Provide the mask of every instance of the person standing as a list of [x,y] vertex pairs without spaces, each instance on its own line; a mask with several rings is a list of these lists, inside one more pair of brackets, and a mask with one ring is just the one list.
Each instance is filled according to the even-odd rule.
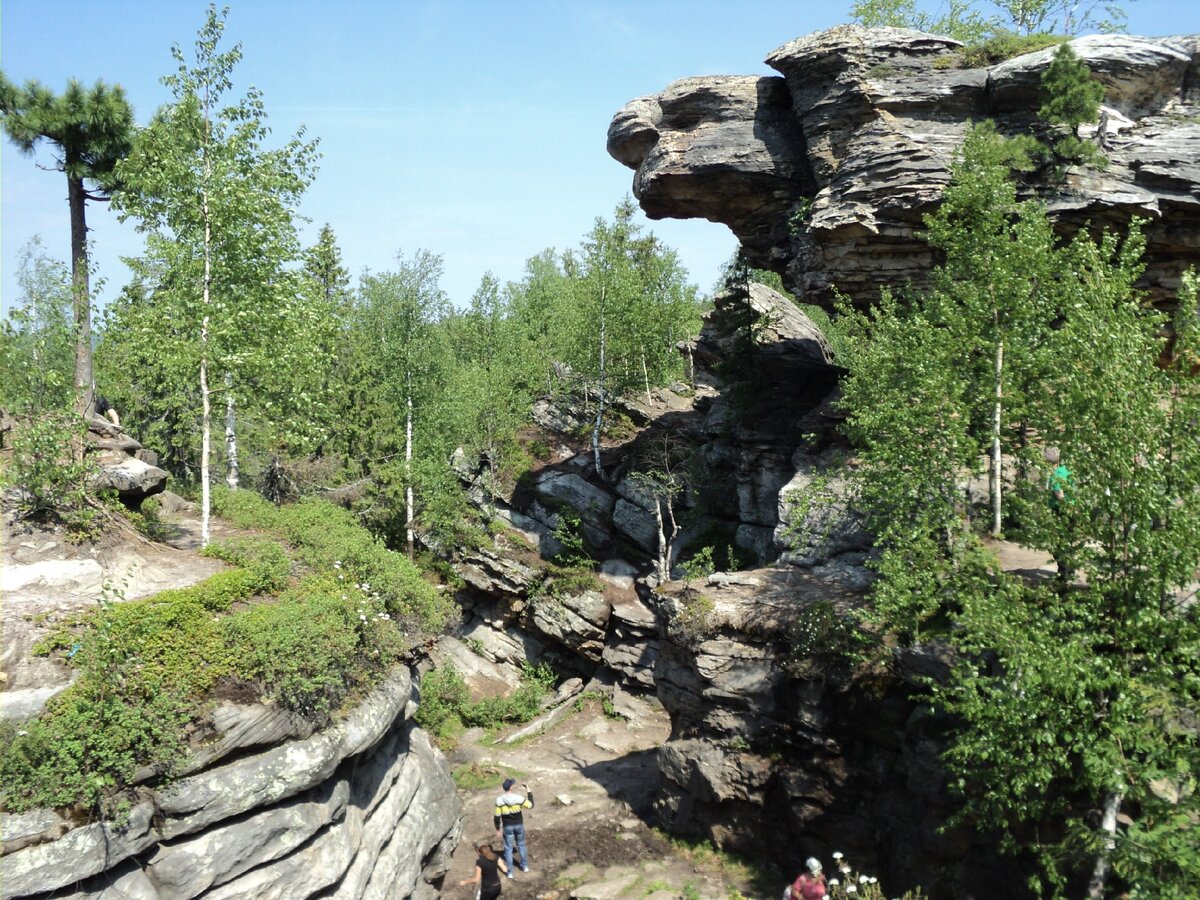
[[516,782],[511,777],[503,781],[503,792],[496,800],[494,814],[494,824],[498,835],[503,834],[504,858],[507,865],[507,877],[513,878],[513,851],[515,843],[520,859],[521,872],[529,873],[529,868],[523,817],[523,810],[534,808],[534,797],[527,784],[523,784],[524,795],[511,791]]
[[827,885],[822,870],[821,863],[815,858],[809,857],[805,863],[807,871],[801,873],[790,887],[789,891],[791,900],[823,900],[827,895]]
[[498,858],[490,843],[486,841],[479,841],[475,848],[478,854],[473,878],[461,880],[458,886],[465,886],[469,884],[479,884],[477,896],[480,900],[496,900],[502,892],[501,872],[511,877],[510,871],[506,866],[504,860]]

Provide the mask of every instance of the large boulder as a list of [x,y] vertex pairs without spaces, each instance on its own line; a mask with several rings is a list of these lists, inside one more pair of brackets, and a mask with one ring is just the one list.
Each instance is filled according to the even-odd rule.
[[[1054,53],[1050,48],[982,68],[961,68],[957,41],[903,29],[844,26],[794,39],[766,56],[780,78],[690,77],[628,104],[614,116],[608,135],[609,154],[635,171],[633,192],[650,218],[703,218],[728,224],[755,265],[782,273],[788,288],[805,301],[829,305],[839,291],[861,306],[876,302],[882,285],[923,284],[935,259],[921,235],[924,217],[939,204],[954,155],[971,123],[991,117],[1003,133],[1026,131],[1037,108],[1039,80]],[[1082,131],[1096,140],[1111,163],[1105,171],[1072,168],[1062,182],[1045,182],[1036,188],[1060,231],[1068,235],[1084,225],[1126,226],[1133,217],[1148,218],[1145,285],[1153,301],[1172,301],[1183,269],[1200,254],[1200,91],[1196,91],[1200,35],[1159,39],[1100,34],[1070,42],[1106,89],[1099,120]]]

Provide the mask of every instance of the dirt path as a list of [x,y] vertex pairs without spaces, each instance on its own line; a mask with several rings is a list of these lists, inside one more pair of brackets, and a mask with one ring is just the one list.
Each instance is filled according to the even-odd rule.
[[458,881],[472,876],[476,855],[472,847],[480,839],[491,839],[498,852],[503,847],[492,825],[494,801],[506,776],[528,783],[535,796],[535,808],[525,813],[531,872],[503,882],[505,898],[669,898],[686,897],[727,898],[734,887],[752,896],[741,866],[722,865],[716,856],[684,853],[652,827],[651,802],[658,783],[657,749],[671,730],[665,711],[652,702],[631,701],[626,708],[637,711],[631,719],[606,717],[596,700],[586,700],[576,712],[549,731],[517,743],[488,743],[480,729],[469,731],[447,758],[456,772],[468,766],[493,778],[481,789],[459,790],[465,809],[464,833],[445,881],[442,897],[468,899],[474,896],[474,886],[458,887]]

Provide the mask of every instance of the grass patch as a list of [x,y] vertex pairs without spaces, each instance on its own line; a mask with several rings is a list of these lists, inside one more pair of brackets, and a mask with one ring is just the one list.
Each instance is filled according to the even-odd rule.
[[1010,32],[1002,31],[977,44],[968,45],[958,52],[958,67],[963,68],[979,68],[994,65],[1009,59],[1066,42],[1068,37],[1041,33],[1028,35],[1020,35]]
[[461,790],[479,790],[490,786],[499,787],[507,777],[519,781],[525,776],[518,770],[493,762],[474,762],[459,766],[452,771],[452,777],[457,787]]

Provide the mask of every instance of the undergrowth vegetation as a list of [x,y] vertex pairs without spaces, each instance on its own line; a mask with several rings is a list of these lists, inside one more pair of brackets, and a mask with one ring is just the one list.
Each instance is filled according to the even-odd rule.
[[[122,589],[107,584],[97,610],[64,622],[33,648],[40,655],[58,654],[79,674],[73,685],[50,701],[43,716],[0,733],[0,803],[9,814],[37,807],[84,807],[112,814],[121,791],[144,777],[172,777],[187,754],[190,736],[200,729],[214,690],[225,684],[236,685],[318,724],[324,723],[389,670],[408,648],[446,621],[450,606],[407,560],[389,551],[341,510],[314,499],[280,509],[247,492],[219,494],[220,509],[237,525],[264,530],[279,537],[240,537],[210,545],[205,554],[233,565],[198,584],[123,603]],[[519,691],[512,709],[524,709],[531,700]]]
[[554,673],[546,664],[536,666],[524,663],[521,686],[507,696],[489,696],[472,702],[468,687],[461,673],[451,664],[430,671],[422,678],[420,704],[415,717],[416,722],[432,734],[442,747],[452,744],[465,727],[479,726],[490,730],[507,723],[531,721],[540,711],[543,699],[554,686]]

